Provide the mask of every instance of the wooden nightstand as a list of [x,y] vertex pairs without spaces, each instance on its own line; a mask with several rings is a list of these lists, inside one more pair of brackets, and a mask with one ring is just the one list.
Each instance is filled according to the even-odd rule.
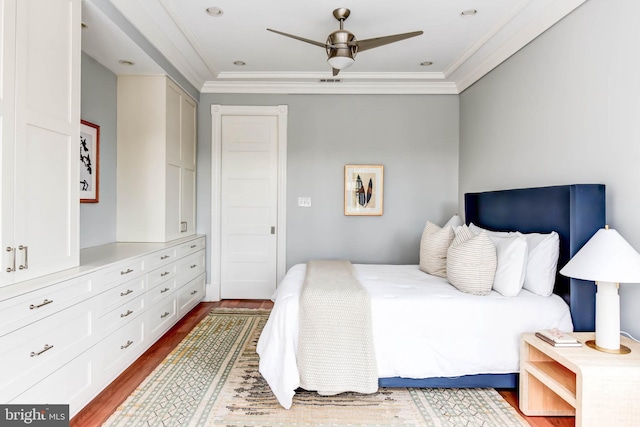
[[576,416],[576,426],[640,426],[640,344],[625,337],[621,339],[622,343],[632,350],[630,354],[622,355],[604,353],[588,347],[583,342],[594,338],[594,333],[571,333],[583,343],[583,347],[554,347],[538,338],[532,332],[521,336],[520,362],[519,408],[527,416]]

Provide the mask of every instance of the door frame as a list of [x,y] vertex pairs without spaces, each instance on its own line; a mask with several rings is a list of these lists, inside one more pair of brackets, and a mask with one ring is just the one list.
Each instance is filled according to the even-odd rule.
[[277,239],[276,248],[276,288],[286,273],[286,171],[287,149],[287,121],[288,105],[268,106],[230,106],[213,104],[211,108],[212,123],[211,134],[212,141],[211,162],[211,246],[211,294],[206,296],[208,301],[219,301],[221,293],[221,187],[222,117],[231,115],[240,116],[277,116],[278,127],[277,154],[278,159],[277,172],[277,210],[276,235]]

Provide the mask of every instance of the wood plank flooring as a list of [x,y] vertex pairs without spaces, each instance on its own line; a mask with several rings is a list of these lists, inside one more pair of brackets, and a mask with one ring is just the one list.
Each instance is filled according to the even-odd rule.
[[[273,302],[266,300],[225,300],[220,302],[208,303],[201,303],[182,319],[114,381],[74,417],[70,423],[70,427],[99,427],[153,370],[177,345],[209,312],[213,307],[268,309],[272,308]],[[534,427],[575,427],[575,419],[571,417],[524,417]],[[500,394],[519,412],[517,390],[499,390]]]

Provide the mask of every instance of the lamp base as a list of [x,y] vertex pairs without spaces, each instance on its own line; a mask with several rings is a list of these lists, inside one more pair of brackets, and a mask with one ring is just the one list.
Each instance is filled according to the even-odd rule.
[[587,346],[596,350],[612,354],[627,354],[631,352],[631,349],[621,344],[619,349],[609,349],[597,346],[595,340],[589,340],[585,342]]

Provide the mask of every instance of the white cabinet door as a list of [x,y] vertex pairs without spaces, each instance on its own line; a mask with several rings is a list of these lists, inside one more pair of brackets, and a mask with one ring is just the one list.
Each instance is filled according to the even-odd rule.
[[166,77],[150,76],[118,76],[118,202],[117,241],[128,241],[165,242],[195,233],[195,186],[196,104],[180,87]]
[[[3,269],[16,267],[9,281],[18,282],[76,266],[79,260],[78,228],[79,224],[78,144],[80,119],[80,0],[22,0],[16,3],[15,34],[15,126],[13,138],[3,139],[2,145],[13,144],[13,212],[3,219],[3,232],[12,221],[13,239],[3,237],[5,248],[13,248],[11,264]],[[3,206],[7,206],[7,195],[3,194]]]

